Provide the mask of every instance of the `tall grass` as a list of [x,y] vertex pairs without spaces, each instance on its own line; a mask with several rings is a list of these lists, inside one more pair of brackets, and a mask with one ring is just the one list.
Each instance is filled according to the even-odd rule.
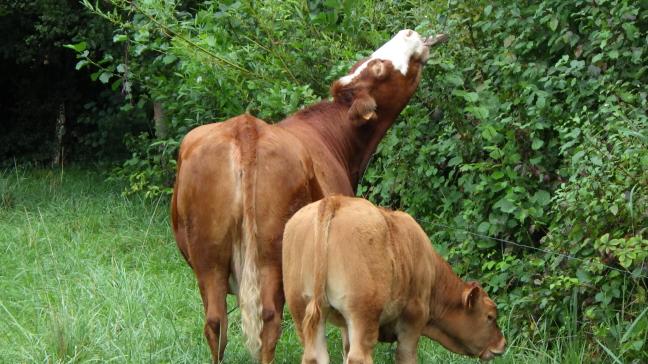
[[[95,362],[140,363],[205,363],[211,359],[202,333],[203,311],[193,274],[177,252],[168,223],[168,204],[167,200],[147,201],[137,197],[123,197],[120,193],[122,186],[105,183],[101,172],[72,169],[60,170],[24,170],[16,168],[0,172],[0,363],[62,363]],[[510,350],[498,363],[572,363],[588,361],[586,347],[581,341],[543,340],[536,342],[509,337]],[[298,363],[301,350],[292,322],[286,314],[283,335],[277,349],[277,363]],[[241,342],[239,311],[234,310],[230,316],[229,337],[225,360],[230,363],[246,363],[251,361]],[[435,343],[423,339],[419,351],[419,362],[467,363],[475,361],[449,353]],[[341,342],[337,329],[329,328],[329,349],[333,363],[341,363]],[[392,363],[395,346],[380,343],[374,356],[377,363]],[[235,301],[230,299],[230,308],[235,308]]]

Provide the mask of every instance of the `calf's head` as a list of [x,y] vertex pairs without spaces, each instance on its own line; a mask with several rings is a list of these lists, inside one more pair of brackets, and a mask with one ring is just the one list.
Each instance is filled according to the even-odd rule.
[[349,119],[356,125],[367,123],[382,117],[387,118],[395,118],[405,106],[414,92],[420,80],[422,67],[428,59],[430,47],[446,41],[448,36],[442,34],[435,37],[423,38],[415,31],[406,29],[401,31],[395,36],[372,54],[369,58],[361,60],[353,66],[347,75],[334,82],[331,88],[331,92],[336,102],[341,102],[350,106],[348,113]]
[[497,309],[495,304],[477,282],[465,283],[460,302],[452,307],[446,307],[442,314],[430,321],[423,331],[424,335],[440,343],[447,349],[456,353],[477,357],[483,360],[489,360],[505,351],[506,341],[497,323]]

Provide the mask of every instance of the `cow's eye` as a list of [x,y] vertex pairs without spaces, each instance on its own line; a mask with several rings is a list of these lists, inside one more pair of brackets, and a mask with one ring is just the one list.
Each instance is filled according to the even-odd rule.
[[494,315],[489,314],[487,317],[488,321],[494,321],[495,318]]

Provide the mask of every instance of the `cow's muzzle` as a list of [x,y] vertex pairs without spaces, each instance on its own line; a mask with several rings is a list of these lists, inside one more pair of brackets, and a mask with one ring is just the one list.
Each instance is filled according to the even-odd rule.
[[428,47],[431,48],[440,44],[444,43],[448,41],[449,37],[447,34],[441,33],[436,35],[427,37],[423,40],[423,44]]
[[495,347],[491,347],[486,349],[479,355],[479,359],[485,361],[491,360],[492,359],[497,356],[499,356],[505,353],[506,349],[506,341],[503,335],[501,339],[500,339]]

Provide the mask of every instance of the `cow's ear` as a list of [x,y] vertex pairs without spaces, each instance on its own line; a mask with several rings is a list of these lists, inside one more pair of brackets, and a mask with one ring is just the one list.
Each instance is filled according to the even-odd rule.
[[464,289],[463,295],[462,295],[464,307],[467,309],[471,309],[476,306],[478,297],[479,297],[481,288],[478,283],[474,282],[470,282]]
[[343,84],[339,79],[332,84],[330,88],[330,92],[333,97],[335,102],[341,103],[347,105],[352,103],[354,92],[353,88],[346,84]]
[[348,111],[348,116],[350,121],[355,125],[361,125],[377,118],[377,114],[376,112],[377,106],[375,101],[372,97],[367,94],[363,94],[358,97],[356,97]]

